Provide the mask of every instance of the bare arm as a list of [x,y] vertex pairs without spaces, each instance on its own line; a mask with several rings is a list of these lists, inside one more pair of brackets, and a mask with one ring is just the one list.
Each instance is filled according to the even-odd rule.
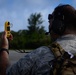
[[9,64],[9,60],[8,53],[6,51],[2,51],[0,54],[0,75],[6,75],[6,70]]
[[[0,52],[0,75],[6,75],[6,70],[9,64],[9,56],[8,55],[10,55],[8,54],[9,42],[8,42],[8,39],[6,38],[6,32],[4,32],[1,39],[1,47],[0,50],[1,50]],[[1,49],[2,49],[2,50]]]

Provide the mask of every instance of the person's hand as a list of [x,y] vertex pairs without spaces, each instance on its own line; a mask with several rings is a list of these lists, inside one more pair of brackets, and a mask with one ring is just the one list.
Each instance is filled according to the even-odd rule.
[[4,31],[2,35],[1,44],[1,48],[9,49],[7,48],[9,48],[9,44],[8,40],[12,40],[13,38],[13,36],[11,34],[10,36],[7,40],[6,33],[6,31]]
[[7,38],[6,33],[6,31],[4,31],[1,37],[1,43],[0,56],[0,60],[1,58],[0,63],[0,75],[6,75],[6,70],[9,64],[9,55],[8,57],[9,52],[8,47],[9,49],[9,41],[13,39],[12,35],[11,34],[9,38]]

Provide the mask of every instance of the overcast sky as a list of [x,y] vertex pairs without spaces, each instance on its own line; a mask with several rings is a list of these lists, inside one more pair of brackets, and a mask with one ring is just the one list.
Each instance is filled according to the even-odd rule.
[[48,30],[48,21],[47,17],[49,13],[53,13],[52,12],[57,5],[60,4],[69,4],[75,7],[76,9],[76,0],[0,0],[0,31],[3,31],[4,29],[4,25],[5,21],[10,21],[13,25],[11,28],[11,30],[18,31],[18,30],[27,29],[28,23],[28,21],[27,20],[32,13],[41,13],[42,15],[42,17],[44,21],[43,25],[45,28],[45,30]]

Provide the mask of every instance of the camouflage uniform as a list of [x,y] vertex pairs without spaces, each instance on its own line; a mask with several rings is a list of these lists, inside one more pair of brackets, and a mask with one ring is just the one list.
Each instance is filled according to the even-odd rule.
[[[50,62],[54,59],[54,56],[50,49],[48,47],[44,46],[43,46],[41,47],[40,47],[33,51],[29,53],[24,57],[19,60],[18,62],[11,66],[7,69],[7,75],[50,75],[50,71],[52,67],[52,64],[54,63]],[[57,42],[63,47],[61,48],[65,48],[63,49],[68,52],[71,56],[72,58],[74,53],[75,55],[76,53],[76,36],[74,35],[65,35],[67,36],[63,36],[57,39]]]

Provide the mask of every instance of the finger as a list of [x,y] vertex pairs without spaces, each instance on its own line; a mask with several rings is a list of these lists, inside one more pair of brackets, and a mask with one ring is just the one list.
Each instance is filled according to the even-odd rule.
[[13,40],[13,38],[12,33],[9,37],[9,40]]

